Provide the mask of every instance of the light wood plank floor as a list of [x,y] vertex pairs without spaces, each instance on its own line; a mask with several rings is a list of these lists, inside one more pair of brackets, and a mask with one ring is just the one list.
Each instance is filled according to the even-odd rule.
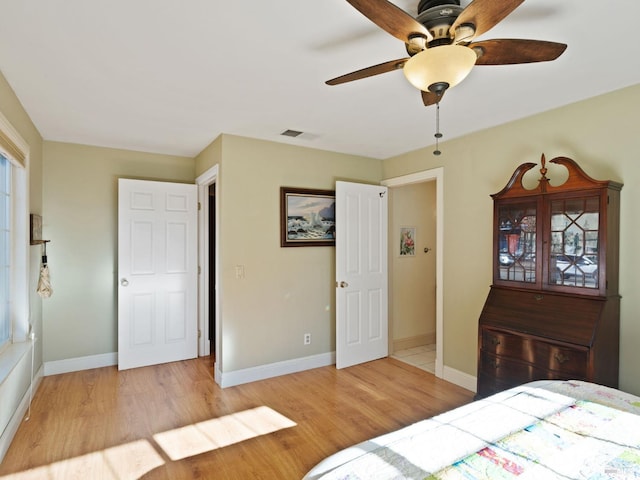
[[321,459],[343,448],[471,401],[473,393],[437,378],[431,374],[391,358],[384,359],[341,370],[326,367],[224,389],[218,387],[212,379],[212,357],[118,372],[115,367],[96,369],[44,378],[34,397],[30,419],[22,424],[0,468],[0,478],[21,480],[42,479],[221,479],[299,479]]

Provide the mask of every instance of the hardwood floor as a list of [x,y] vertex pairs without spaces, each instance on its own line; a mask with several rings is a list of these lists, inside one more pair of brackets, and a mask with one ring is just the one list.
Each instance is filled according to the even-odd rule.
[[205,358],[119,372],[113,367],[45,377],[34,397],[30,419],[22,424],[0,468],[0,478],[21,480],[42,479],[230,479],[298,479],[323,458],[343,448],[471,401],[474,393],[437,378],[429,373],[391,358],[384,359],[341,370],[325,367],[224,389],[218,387],[212,379],[212,358]]

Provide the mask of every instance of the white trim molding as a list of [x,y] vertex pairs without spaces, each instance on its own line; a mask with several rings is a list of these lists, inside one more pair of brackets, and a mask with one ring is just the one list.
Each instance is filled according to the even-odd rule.
[[216,345],[210,345],[209,338],[209,325],[210,289],[209,280],[210,276],[209,267],[210,263],[209,254],[210,239],[209,234],[210,229],[209,220],[210,216],[209,207],[209,189],[212,184],[216,184],[215,219],[215,231],[219,232],[219,224],[220,214],[219,210],[220,186],[220,172],[219,165],[215,165],[196,178],[196,182],[198,190],[198,200],[200,204],[198,219],[198,260],[200,268],[198,279],[198,290],[199,294],[198,305],[198,326],[200,334],[198,349],[199,356],[206,356],[221,350],[217,347],[220,337],[220,317],[220,296],[218,292],[220,287],[218,270],[219,260],[219,243],[215,238],[214,252],[216,269],[214,273],[215,283],[215,327],[216,331],[214,336]]
[[[252,382],[317,368],[335,365],[335,351],[278,362],[224,373],[220,371],[218,362],[214,363],[214,374],[216,383],[222,388],[230,387]],[[40,370],[34,380],[34,387],[40,381],[42,376],[46,376],[117,365],[117,352],[97,355],[73,358],[56,361],[46,362]],[[444,366],[443,379],[471,391],[476,392],[476,377],[452,368]]]
[[452,368],[445,366],[444,369],[444,374],[442,378],[447,381],[454,384],[476,393],[477,391],[477,378],[473,376]]
[[444,336],[444,315],[443,311],[444,299],[443,287],[444,283],[443,265],[444,251],[444,167],[438,167],[433,169],[388,179],[381,182],[382,185],[392,188],[430,181],[436,181],[436,288],[436,352],[435,375],[440,378],[444,378],[444,374],[443,370],[444,364],[443,352]]
[[42,366],[34,376],[30,387],[26,391],[22,397],[15,411],[11,417],[0,437],[0,463],[1,463],[14,437],[23,421],[25,415],[28,411],[31,402],[32,396],[37,390],[43,377],[43,369]]
[[224,388],[266,379],[316,368],[329,366],[335,364],[335,351],[326,353],[294,359],[253,367],[225,373],[219,372],[216,363],[215,372],[216,380],[220,387]]
[[[30,147],[28,143],[13,126],[11,123],[1,111],[0,114],[0,129],[3,133],[21,152],[25,157],[25,163],[24,167],[28,166],[28,160],[30,152]],[[12,156],[10,151],[5,152],[10,156]],[[18,162],[18,159],[14,160]]]
[[47,376],[98,368],[113,366],[118,364],[118,356],[116,352],[110,353],[65,359],[56,361],[44,362],[44,375]]

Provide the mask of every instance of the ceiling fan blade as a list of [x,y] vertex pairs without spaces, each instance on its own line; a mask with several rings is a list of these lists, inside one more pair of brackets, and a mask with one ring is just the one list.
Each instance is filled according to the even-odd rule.
[[421,91],[423,103],[426,107],[427,106],[433,105],[439,103],[442,99],[444,95],[445,92],[443,92],[439,95],[435,93],[428,91]]
[[401,69],[409,58],[404,58],[386,62],[349,73],[332,79],[325,82],[328,85],[336,85],[361,79],[381,74],[400,69]]
[[559,57],[567,48],[566,44],[545,41],[518,39],[496,39],[471,43],[468,47],[474,49],[478,54],[478,59],[475,65],[503,65],[529,63],[551,61]]
[[464,24],[473,24],[475,27],[474,37],[481,35],[493,27],[519,6],[525,0],[473,0],[460,14],[450,28],[450,34],[455,35],[456,28]]
[[350,4],[382,29],[404,42],[408,43],[411,36],[419,36],[425,38],[429,41],[433,38],[428,29],[403,10],[386,0],[347,0]]

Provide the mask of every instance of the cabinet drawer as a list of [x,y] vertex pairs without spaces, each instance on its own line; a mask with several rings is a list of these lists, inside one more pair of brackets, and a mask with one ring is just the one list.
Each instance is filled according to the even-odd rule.
[[526,337],[496,330],[483,329],[481,336],[482,340],[481,345],[481,349],[494,355],[498,356],[502,356],[520,359],[527,362],[533,362],[533,353],[531,349],[531,344]]
[[535,362],[538,367],[554,371],[561,372],[566,378],[581,379],[586,378],[587,374],[588,360],[588,351],[586,350],[567,348],[543,342],[539,342],[535,344]]
[[538,372],[535,366],[531,364],[510,360],[502,357],[498,357],[486,352],[481,352],[479,368],[479,374],[489,377],[500,383],[507,384],[511,386],[517,385],[537,379],[544,378],[542,371]]
[[533,364],[540,369],[557,371],[574,378],[586,378],[589,353],[589,349],[578,346],[563,346],[533,337],[516,335],[512,333],[489,329],[482,329],[481,338],[481,350],[494,356],[518,360],[529,364]]
[[530,381],[548,379],[574,379],[587,380],[583,375],[575,375],[561,371],[547,370],[540,366],[495,356],[486,352],[481,352],[479,368],[479,376],[486,378],[491,378],[495,383],[512,386],[519,385]]

